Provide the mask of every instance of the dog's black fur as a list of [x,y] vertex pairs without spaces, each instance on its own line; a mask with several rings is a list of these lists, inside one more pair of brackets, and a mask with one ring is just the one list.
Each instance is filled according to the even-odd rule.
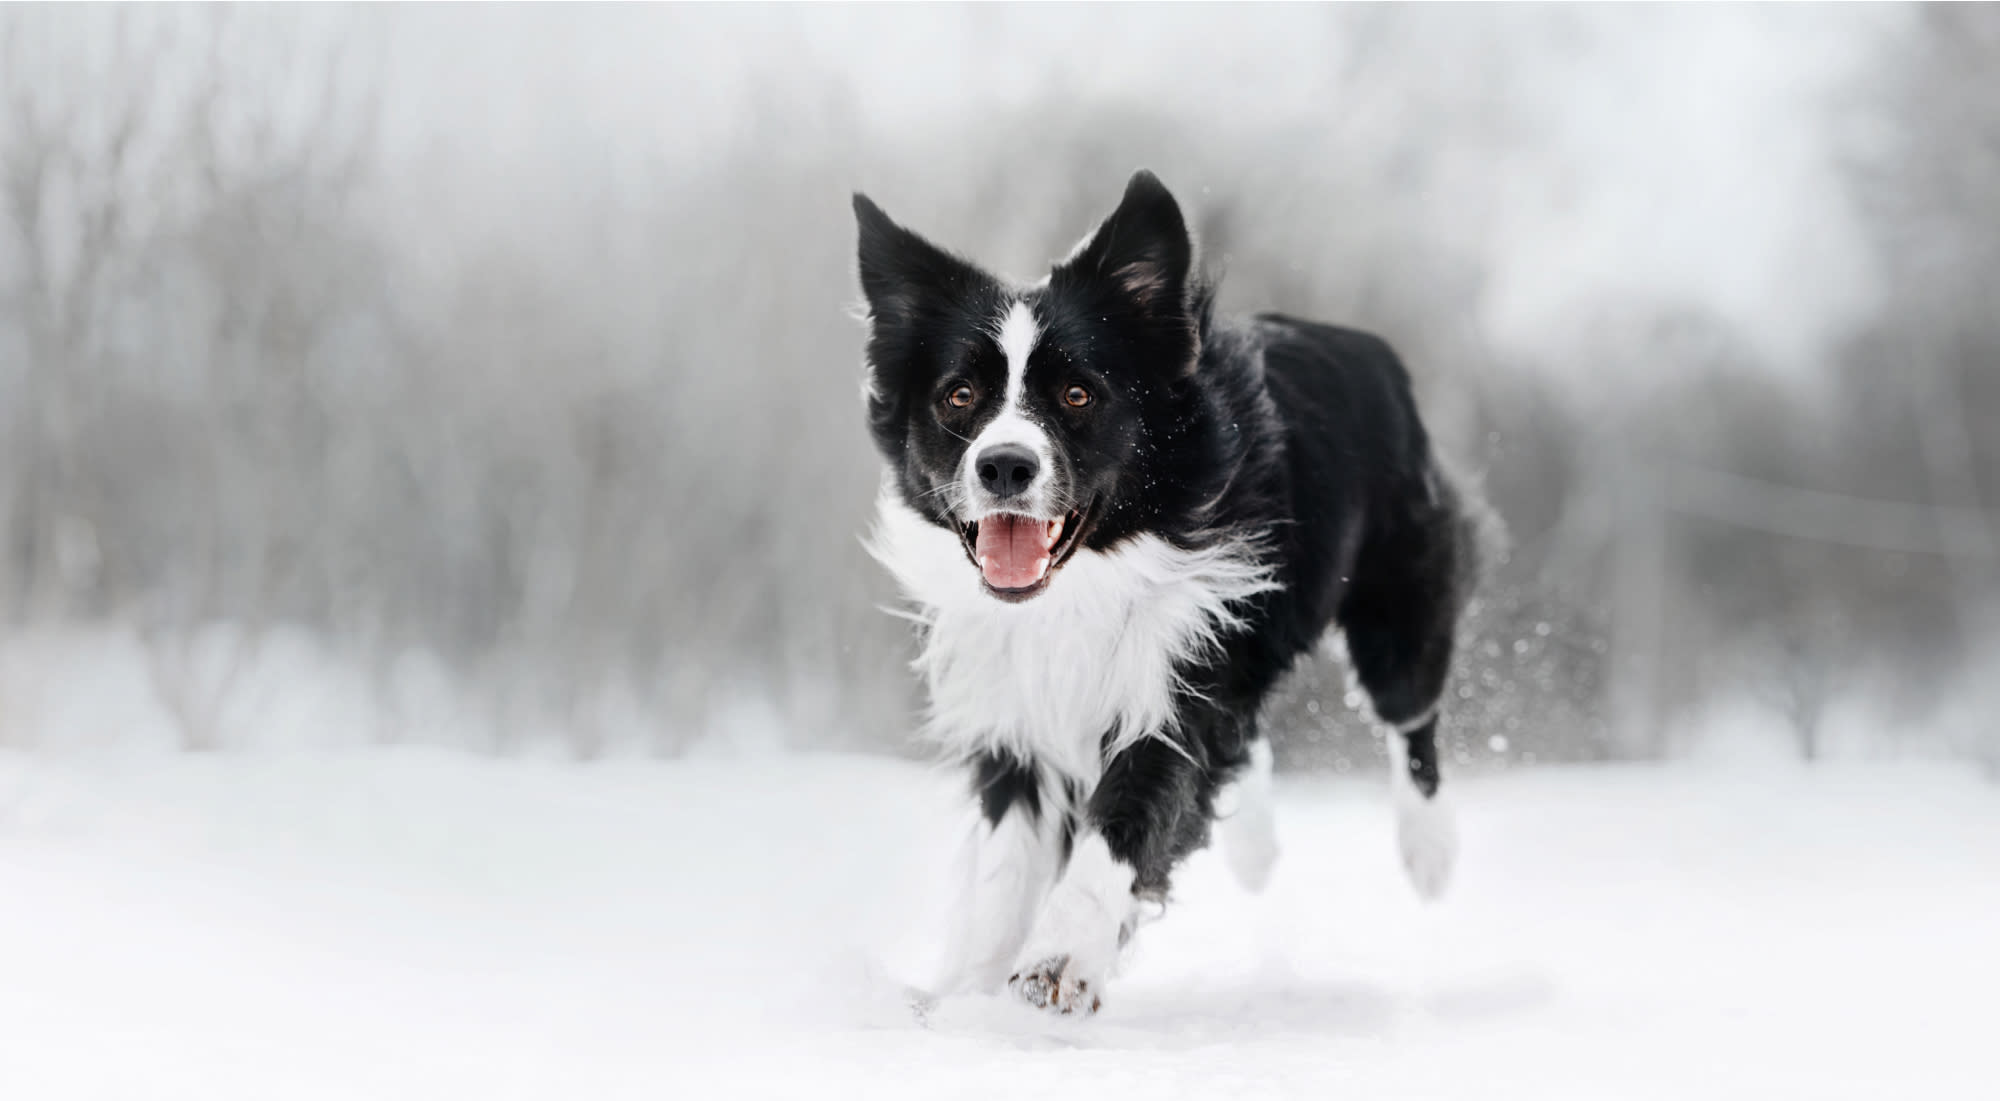
[[[996,826],[1012,808],[1037,817],[1060,807],[1063,852],[1080,829],[1098,830],[1116,858],[1133,868],[1135,893],[1163,894],[1176,863],[1207,841],[1214,793],[1244,765],[1258,733],[1258,712],[1279,679],[1334,626],[1343,631],[1352,664],[1380,719],[1402,732],[1410,780],[1425,799],[1438,792],[1437,711],[1451,667],[1455,629],[1475,578],[1476,538],[1470,507],[1436,461],[1404,367],[1386,342],[1366,333],[1270,313],[1233,321],[1214,317],[1214,288],[1194,268],[1193,247],[1176,201],[1155,177],[1134,175],[1115,214],[1041,286],[1015,289],[892,222],[874,203],[857,194],[860,274],[871,318],[869,423],[900,500],[931,523],[960,535],[973,558],[977,491],[961,487],[968,445],[998,413],[1010,365],[992,333],[1014,300],[1031,309],[1040,335],[1027,364],[1017,412],[1047,434],[1049,512],[1069,518],[1042,586],[1052,591],[1072,581],[1057,575],[1075,554],[1105,554],[1146,535],[1188,551],[1230,540],[1255,551],[1275,584],[1235,601],[1238,622],[1217,629],[1216,645],[1179,658],[1173,724],[1116,751],[1102,730],[1069,733],[1102,741],[1101,776],[1062,776],[1016,750],[967,749],[983,814]],[[962,409],[950,401],[955,387],[970,386],[976,400]],[[1088,407],[1069,408],[1073,385],[1089,389]],[[995,600],[1024,597],[987,586]]]

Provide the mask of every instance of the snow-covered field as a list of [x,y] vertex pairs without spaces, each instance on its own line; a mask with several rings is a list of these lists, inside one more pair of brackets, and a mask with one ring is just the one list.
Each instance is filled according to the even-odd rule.
[[1186,868],[1166,918],[1146,928],[1097,1019],[1047,1019],[994,997],[948,1001],[919,1021],[893,978],[927,950],[933,882],[954,838],[956,782],[902,762],[810,755],[578,765],[380,749],[336,753],[0,756],[0,1098],[248,1099],[1130,1096],[1669,1098],[1995,1097],[2000,1089],[2000,787],[1946,766],[1539,769],[1459,782],[1462,873],[1442,905],[1420,906],[1399,876],[1385,789],[1375,781],[1280,779],[1281,863],[1265,895],[1243,894],[1211,852]]

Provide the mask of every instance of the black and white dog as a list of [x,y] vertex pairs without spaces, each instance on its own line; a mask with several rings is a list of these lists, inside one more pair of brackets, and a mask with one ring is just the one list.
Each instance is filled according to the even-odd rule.
[[1212,317],[1213,288],[1193,271],[1193,245],[1176,201],[1153,174],[1136,174],[1115,212],[1038,284],[1014,286],[927,242],[857,193],[859,271],[869,317],[867,400],[871,431],[888,468],[871,548],[917,607],[932,735],[969,766],[981,819],[964,851],[958,927],[939,993],[1008,987],[1030,1004],[1062,1013],[1091,1012],[1144,901],[1163,901],[1176,863],[1204,844],[1221,805],[1229,862],[1248,886],[1261,886],[1276,852],[1266,805],[1271,754],[1258,729],[1259,708],[1280,678],[1336,624],[1378,717],[1399,730],[1399,836],[1406,868],[1426,896],[1441,890],[1452,860],[1453,826],[1440,804],[1436,732],[1457,622],[1475,577],[1475,511],[1435,461],[1403,367],[1386,343],[1368,334],[1270,314],[1235,322]]

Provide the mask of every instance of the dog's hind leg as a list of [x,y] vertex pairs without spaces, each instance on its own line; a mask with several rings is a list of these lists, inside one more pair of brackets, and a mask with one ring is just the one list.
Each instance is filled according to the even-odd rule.
[[1379,719],[1396,729],[1400,741],[1393,749],[1399,844],[1407,872],[1420,894],[1432,899],[1443,892],[1455,858],[1456,832],[1450,810],[1441,800],[1437,733],[1460,614],[1471,589],[1476,551],[1470,529],[1448,485],[1432,477],[1426,493],[1413,495],[1402,515],[1394,516],[1371,533],[1364,545],[1341,616],[1350,659]]
[[983,755],[973,761],[973,785],[980,811],[959,851],[945,954],[931,991],[939,995],[998,991],[1005,981],[1030,924],[1057,871],[1069,829],[1069,810],[1044,789],[1041,770],[1007,756]]
[[1250,744],[1248,761],[1239,772],[1218,791],[1214,806],[1224,857],[1236,880],[1249,891],[1260,892],[1267,884],[1278,854],[1272,788],[1273,752],[1267,739],[1260,737]]
[[1398,847],[1408,878],[1421,896],[1431,900],[1443,895],[1457,858],[1457,834],[1455,816],[1446,796],[1437,790],[1435,778],[1428,793],[1422,787],[1419,779],[1424,770],[1416,751],[1421,745],[1428,753],[1430,775],[1436,776],[1434,728],[1438,719],[1432,714],[1417,731],[1403,731],[1401,739],[1392,739],[1390,752]]

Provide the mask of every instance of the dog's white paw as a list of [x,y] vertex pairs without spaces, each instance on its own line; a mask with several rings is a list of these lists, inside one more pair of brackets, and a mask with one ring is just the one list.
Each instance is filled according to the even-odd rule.
[[1008,989],[1031,1006],[1061,1014],[1091,1014],[1100,1007],[1103,981],[1117,962],[1120,951],[1135,923],[1134,872],[1113,856],[1102,836],[1090,831],[1078,839],[1066,870],[1047,898],[1008,979]]
[[1252,747],[1250,763],[1240,775],[1218,793],[1215,808],[1225,861],[1239,884],[1253,893],[1261,892],[1268,883],[1279,852],[1277,841],[1271,790],[1272,753],[1268,743],[1261,740]]
[[1279,854],[1274,822],[1268,806],[1254,811],[1245,811],[1225,821],[1224,856],[1233,876],[1241,886],[1252,893],[1259,893],[1268,885]]
[[1092,1015],[1101,1008],[1101,978],[1083,974],[1071,966],[1073,957],[1061,954],[1041,961],[1013,974],[1008,981],[1008,990],[1028,1005],[1061,1015]]
[[1458,839],[1455,816],[1442,794],[1426,798],[1408,784],[1398,784],[1396,796],[1397,839],[1406,873],[1419,896],[1430,902],[1440,897],[1448,886],[1456,860]]

